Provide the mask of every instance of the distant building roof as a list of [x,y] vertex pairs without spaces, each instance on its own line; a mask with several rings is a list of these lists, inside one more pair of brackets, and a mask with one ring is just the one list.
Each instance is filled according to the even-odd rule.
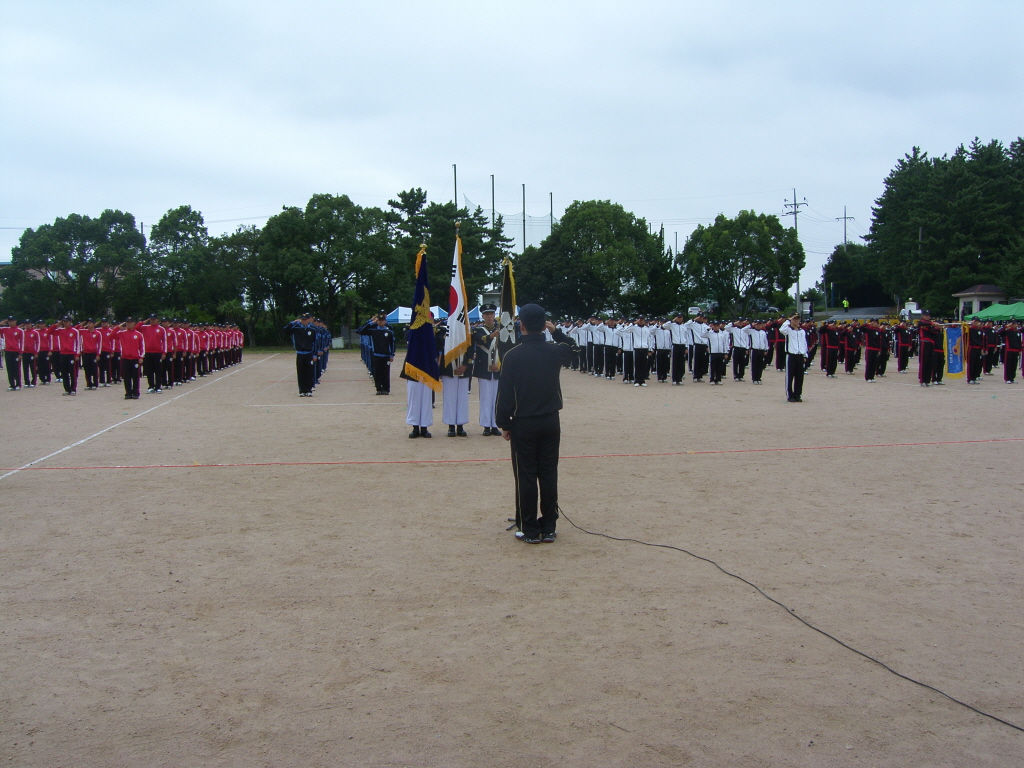
[[960,292],[952,294],[955,297],[964,297],[980,295],[988,295],[1005,296],[1004,292],[998,286],[992,285],[981,284],[966,289]]

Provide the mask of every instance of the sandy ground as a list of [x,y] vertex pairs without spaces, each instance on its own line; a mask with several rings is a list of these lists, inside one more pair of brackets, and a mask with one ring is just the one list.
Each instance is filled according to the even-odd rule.
[[[391,398],[377,398],[355,355],[337,353],[314,399],[297,398],[292,356],[249,353],[241,365],[186,387],[126,403],[116,388],[61,398],[57,386],[0,395],[0,466],[13,469],[117,425],[34,466],[1,479],[0,766],[1019,766],[1024,764],[1024,735],[894,675],[811,630],[744,584],[685,554],[586,535],[562,521],[554,545],[524,546],[504,530],[513,495],[506,443],[499,438],[447,439],[437,423],[432,441],[407,439],[402,381]],[[594,531],[683,547],[741,575],[818,627],[900,671],[1006,720],[1024,726],[1024,586],[1021,481],[1023,384],[918,388],[913,376],[891,376],[870,387],[859,377],[809,377],[802,405],[785,403],[780,374],[768,371],[764,387],[741,384],[632,387],[565,372],[560,505],[573,521]]]

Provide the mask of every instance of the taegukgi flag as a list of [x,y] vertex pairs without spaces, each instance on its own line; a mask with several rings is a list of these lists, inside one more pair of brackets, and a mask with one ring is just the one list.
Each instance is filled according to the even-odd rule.
[[457,231],[452,270],[452,277],[449,300],[448,332],[445,339],[444,352],[444,360],[445,366],[457,360],[456,366],[461,363],[461,357],[470,349],[471,337],[468,316],[469,311],[462,271],[462,243],[458,231],[460,225],[456,223]]

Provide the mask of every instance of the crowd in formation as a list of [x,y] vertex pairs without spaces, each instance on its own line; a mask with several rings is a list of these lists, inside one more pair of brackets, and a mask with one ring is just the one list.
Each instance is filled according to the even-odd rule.
[[144,321],[129,317],[119,323],[104,318],[98,322],[91,319],[77,323],[67,316],[54,323],[43,321],[19,321],[11,317],[0,324],[0,346],[11,392],[59,383],[65,396],[77,396],[80,372],[84,374],[86,392],[124,383],[124,399],[139,399],[143,376],[152,395],[184,384],[240,362],[244,340],[242,332],[232,324],[202,324],[152,315]]
[[[655,382],[682,385],[688,370],[694,383],[722,384],[731,365],[732,381],[745,382],[748,368],[752,384],[761,384],[764,368],[774,365],[778,371],[785,370],[793,349],[792,319],[750,320],[743,318],[731,321],[677,315],[673,320],[637,318],[598,318],[562,322],[562,330],[577,342],[578,352],[571,369],[610,380],[620,377],[623,383],[643,388],[652,377]],[[898,373],[907,374],[912,358],[916,358],[920,386],[942,385],[946,359],[944,328],[952,324],[935,322],[926,311],[918,322],[889,323],[876,319],[848,322],[831,320],[817,324],[806,320],[798,325],[805,335],[804,372],[810,369],[817,356],[821,370],[830,378],[836,378],[841,365],[844,374],[852,376],[863,361],[863,377],[868,383],[885,376],[892,360]],[[1022,330],[1016,320],[997,326],[990,321],[974,320],[968,328],[964,340],[968,383],[977,384],[1001,364],[1005,381],[1013,384],[1020,364]]]

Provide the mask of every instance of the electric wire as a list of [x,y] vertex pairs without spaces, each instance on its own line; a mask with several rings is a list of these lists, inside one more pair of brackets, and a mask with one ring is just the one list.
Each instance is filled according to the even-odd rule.
[[746,584],[767,600],[783,609],[788,614],[809,628],[857,655],[880,666],[895,676],[938,694],[949,700],[978,714],[1023,733],[1024,727],[977,708],[931,685],[899,672],[880,660],[852,646],[806,620],[783,603],[767,594],[758,586],[745,578],[727,570],[713,560],[694,553],[684,548],[667,544],[653,543],[626,537],[618,537],[608,534],[589,530],[577,524],[565,515],[561,508],[557,506],[558,515],[566,520],[572,527],[586,534],[605,538],[615,541],[640,544],[646,546],[674,550],[710,564],[726,575]]

